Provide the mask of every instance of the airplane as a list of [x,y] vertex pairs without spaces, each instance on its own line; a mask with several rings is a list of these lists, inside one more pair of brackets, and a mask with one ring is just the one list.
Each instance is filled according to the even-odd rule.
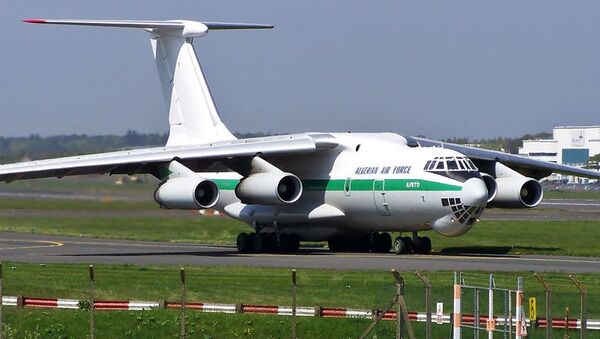
[[[150,34],[150,41],[169,115],[169,135],[165,146],[0,165],[0,181],[11,182],[16,180],[94,174],[152,174],[161,181],[153,197],[162,208],[195,210],[212,208],[248,224],[253,230],[237,235],[236,246],[240,253],[298,252],[302,241],[327,241],[330,251],[349,251],[408,254],[430,254],[432,247],[430,237],[420,235],[431,230],[447,237],[462,236],[476,224],[486,208],[533,208],[542,202],[543,191],[539,181],[553,172],[600,179],[600,173],[510,154],[391,133],[337,133],[315,132],[242,139],[237,139],[221,120],[193,46],[194,39],[204,37],[212,30],[271,29],[272,25],[189,21],[26,19],[25,23],[71,25],[143,29]],[[393,239],[389,232],[404,234]]]

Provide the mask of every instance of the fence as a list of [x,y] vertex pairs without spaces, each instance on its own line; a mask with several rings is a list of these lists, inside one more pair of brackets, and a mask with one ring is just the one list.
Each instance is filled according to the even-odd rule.
[[[99,275],[93,266],[89,266],[85,275],[88,283],[86,297],[73,299],[24,296],[15,295],[3,296],[0,305],[0,326],[3,326],[3,307],[57,309],[76,309],[89,311],[89,337],[97,335],[97,313],[111,311],[143,311],[155,309],[172,310],[178,312],[178,332],[180,337],[186,337],[190,332],[188,317],[194,312],[229,314],[257,314],[282,316],[289,319],[288,333],[293,338],[301,334],[307,327],[298,326],[298,319],[323,318],[350,318],[360,322],[358,336],[366,337],[379,327],[385,326],[388,334],[394,334],[398,338],[410,338],[419,337],[430,338],[451,337],[455,333],[450,327],[460,318],[460,325],[470,326],[475,338],[480,334],[475,329],[493,319],[498,326],[507,326],[510,322],[517,323],[516,313],[506,314],[481,315],[475,308],[475,298],[461,296],[459,304],[464,310],[471,308],[473,312],[457,312],[450,307],[444,313],[444,305],[456,306],[456,302],[449,302],[457,296],[456,288],[449,284],[450,272],[411,273],[387,272],[387,280],[377,297],[363,307],[330,307],[347,304],[349,300],[341,298],[319,306],[306,302],[303,293],[316,288],[317,283],[309,284],[298,279],[315,273],[308,271],[293,272],[277,276],[281,283],[287,285],[289,293],[277,299],[288,303],[276,305],[253,301],[248,303],[213,300],[205,302],[189,297],[197,290],[197,286],[189,287],[190,279],[183,268],[177,271],[177,279],[172,279],[174,291],[178,280],[180,291],[161,300],[114,300],[97,297],[106,294],[105,288],[98,289],[98,284],[117,275],[111,275],[109,271]],[[530,293],[525,287],[521,300],[528,301],[526,297],[535,295],[540,301],[545,317],[539,317],[535,314],[524,322],[530,332],[542,331],[551,338],[553,330],[585,338],[588,330],[600,330],[600,320],[588,320],[588,289],[574,277],[552,276],[550,280],[559,286],[566,281],[571,282],[571,290],[580,292],[578,302],[569,304],[571,310],[579,309],[581,319],[576,319],[571,316],[552,318],[551,311],[561,309],[564,303],[560,303],[558,307],[552,304],[552,286],[542,275],[533,275],[523,286],[534,288],[533,283],[544,288]],[[352,281],[350,273],[342,285],[332,287],[330,282],[317,288],[343,288],[350,290],[358,285],[358,290],[345,295],[367,294],[368,285],[358,284],[363,277]],[[468,273],[470,285],[461,284],[463,293],[469,286],[481,291],[493,285],[480,283],[485,275],[478,273]],[[145,271],[128,267],[118,270],[118,275],[126,275],[128,270],[135,271],[130,275],[135,279],[142,279],[146,275],[153,279],[157,277],[154,271]],[[41,281],[57,278],[46,272],[44,266],[37,268]],[[7,281],[0,263],[0,296]],[[231,284],[237,286],[244,278],[231,274]],[[516,278],[506,275],[500,276],[505,283]],[[471,335],[469,331],[464,331],[454,338]],[[200,277],[194,272],[191,282],[197,281]],[[511,292],[514,298],[519,288]],[[16,271],[8,270],[14,277]],[[169,275],[174,274],[175,270],[169,270]],[[334,278],[340,273],[332,272]],[[434,299],[437,307],[433,309]],[[434,284],[429,277],[434,277]]]

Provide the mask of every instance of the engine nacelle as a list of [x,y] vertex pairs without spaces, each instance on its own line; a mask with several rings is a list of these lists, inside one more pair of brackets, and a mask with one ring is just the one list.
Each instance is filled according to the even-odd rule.
[[267,205],[288,204],[296,202],[301,196],[303,189],[302,183],[298,177],[289,173],[277,172],[279,173],[259,173],[253,174],[242,180],[237,186],[235,190],[236,196],[240,199],[242,203],[249,204],[263,204]]
[[161,207],[169,209],[204,209],[213,207],[219,199],[219,190],[217,186],[213,181],[199,177],[182,177],[168,180],[159,186],[155,192],[154,196],[155,200]]
[[497,193],[494,199],[489,202],[488,206],[492,207],[511,208],[531,208],[537,206],[542,201],[543,195],[543,190],[540,183],[534,179],[526,177],[509,177],[505,178],[496,178]]
[[498,187],[495,179],[490,175],[486,173],[480,173],[486,187],[488,193],[488,197],[487,201],[488,203],[492,201],[496,196],[498,191]]

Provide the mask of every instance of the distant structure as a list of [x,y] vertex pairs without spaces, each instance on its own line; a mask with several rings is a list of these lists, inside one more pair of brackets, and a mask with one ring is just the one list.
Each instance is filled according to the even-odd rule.
[[[523,146],[519,148],[519,154],[541,160],[578,167],[582,167],[588,164],[589,158],[594,156],[600,153],[600,126],[558,126],[553,128],[553,135],[552,139],[523,140]],[[563,179],[568,179],[559,175],[552,175],[550,179],[558,180]],[[573,182],[573,177],[568,180]]]

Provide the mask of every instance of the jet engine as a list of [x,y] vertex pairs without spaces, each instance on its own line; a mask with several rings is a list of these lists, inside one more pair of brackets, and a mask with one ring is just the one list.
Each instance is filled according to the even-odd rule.
[[258,173],[252,174],[240,182],[235,189],[235,193],[242,203],[249,204],[263,204],[267,205],[288,204],[296,202],[301,196],[303,189],[302,183],[298,177],[290,173],[278,172],[273,173],[267,172],[265,173]]
[[537,206],[542,201],[543,195],[543,190],[540,183],[534,179],[522,176],[523,177],[516,177],[500,178],[496,179],[497,189],[497,193],[494,199],[490,201],[488,205],[491,207],[514,208],[531,208]]
[[498,187],[495,179],[490,175],[486,173],[481,173],[482,180],[483,180],[486,187],[488,193],[488,197],[487,201],[488,203],[493,200],[496,196],[498,191]]
[[219,190],[217,186],[213,181],[199,177],[178,177],[180,178],[169,179],[158,187],[154,195],[155,200],[161,207],[169,209],[204,209],[213,207],[219,199]]

